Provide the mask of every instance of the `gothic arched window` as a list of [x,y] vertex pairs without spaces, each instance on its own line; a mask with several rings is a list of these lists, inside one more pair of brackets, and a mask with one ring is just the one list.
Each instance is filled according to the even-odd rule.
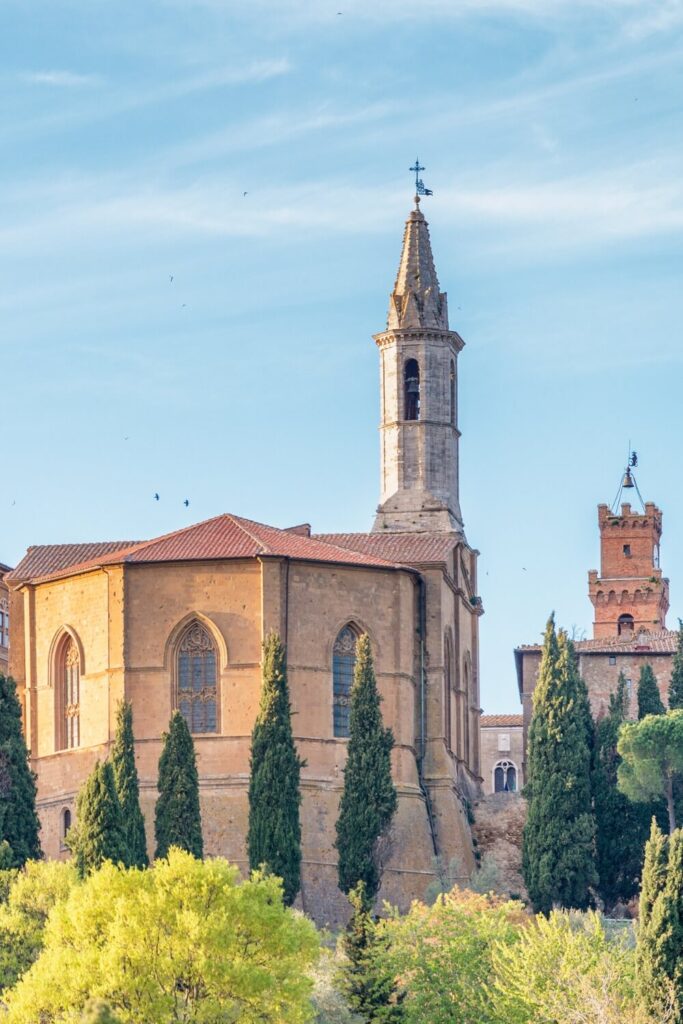
[[420,420],[420,373],[419,366],[416,360],[411,358],[406,361],[404,368],[404,419],[412,421]]
[[62,642],[57,655],[56,689],[57,749],[63,750],[75,748],[80,745],[80,657],[78,648],[73,638],[68,634]]
[[501,760],[495,765],[494,772],[494,792],[517,792],[517,770],[515,765],[512,761],[506,760]]
[[446,635],[444,643],[444,730],[446,747],[448,751],[452,751],[452,713],[451,700],[452,678],[452,660],[450,636]]
[[177,653],[176,692],[176,706],[183,716],[191,733],[195,734],[214,733],[218,732],[217,650],[213,639],[208,630],[199,622],[195,621],[188,626],[180,637]]
[[356,646],[358,638],[358,631],[351,625],[345,625],[339,633],[335,641],[333,649],[333,733],[335,737],[344,738],[350,735],[350,696],[353,683],[356,659]]

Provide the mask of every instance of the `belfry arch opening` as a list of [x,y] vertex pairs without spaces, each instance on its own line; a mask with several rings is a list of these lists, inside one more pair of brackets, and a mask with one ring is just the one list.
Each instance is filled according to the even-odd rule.
[[634,629],[634,619],[632,615],[628,614],[623,614],[619,616],[617,624],[618,632],[619,636],[631,637]]
[[404,410],[405,420],[412,421],[417,421],[420,417],[420,372],[417,360],[411,358],[406,361],[404,368]]

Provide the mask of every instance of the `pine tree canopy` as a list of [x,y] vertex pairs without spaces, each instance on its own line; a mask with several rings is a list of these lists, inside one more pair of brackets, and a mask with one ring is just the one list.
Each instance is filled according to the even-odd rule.
[[622,761],[618,769],[618,782],[620,790],[634,802],[648,802],[664,796],[667,803],[670,833],[676,828],[675,787],[683,782],[683,710],[679,709],[663,714],[649,715],[637,722],[624,724],[621,729],[617,748]]
[[285,903],[291,906],[299,890],[301,870],[300,773],[304,763],[298,756],[292,732],[290,700],[286,674],[285,650],[278,635],[270,632],[263,645],[263,680],[259,712],[252,732],[250,765],[248,853],[251,870],[265,866],[268,871],[282,878]]
[[633,803],[617,787],[618,766],[621,760],[617,748],[620,727],[626,719],[628,707],[627,685],[624,675],[620,673],[616,692],[611,695],[608,713],[596,724],[592,786],[596,827],[596,866],[599,877],[599,892],[608,907],[620,900],[627,902],[637,893],[650,817],[650,806]]
[[71,829],[67,837],[67,843],[73,854],[78,872],[81,878],[98,869],[107,860],[115,864],[125,863],[127,854],[121,809],[116,792],[111,762],[98,762],[79,792],[77,800],[77,820],[75,828]]
[[203,857],[203,844],[199,795],[199,785],[194,746],[187,724],[180,711],[175,711],[172,716],[168,733],[164,735],[164,744],[159,763],[158,796],[155,816],[156,858],[166,857],[172,846],[186,851],[198,858]]
[[668,698],[670,710],[683,708],[683,621],[679,619],[679,626],[677,638],[677,648],[672,661],[672,673],[669,686]]
[[541,663],[535,691],[527,760],[528,778],[526,789],[528,800],[528,814],[523,836],[523,873],[530,898],[536,910],[547,914],[556,903],[567,908],[584,909],[591,903],[590,887],[596,885],[598,880],[594,865],[595,822],[592,809],[590,769],[590,750],[591,718],[586,687],[579,674],[573,646],[563,631],[557,633],[552,615],[546,627]]
[[369,637],[364,634],[357,641],[354,680],[351,692],[350,733],[339,816],[336,825],[337,837],[339,888],[347,894],[360,882],[364,882],[368,900],[373,901],[381,883],[380,840],[386,835],[397,806],[397,796],[391,774],[391,756],[394,740],[391,730],[384,727],[381,712],[381,698],[377,688]]
[[117,722],[116,733],[111,755],[111,760],[116,791],[121,808],[124,833],[127,854],[125,861],[126,866],[143,868],[148,865],[144,820],[139,802],[139,784],[135,758],[132,706],[130,702],[120,701],[117,711]]
[[638,718],[642,719],[647,715],[656,715],[665,713],[665,708],[660,695],[655,675],[651,666],[647,664],[641,668],[637,690],[638,710]]
[[36,792],[35,777],[30,769],[28,752],[23,735],[21,708],[14,681],[0,674],[0,844],[7,842],[7,849],[3,856],[5,867],[21,867],[30,859],[36,859],[42,856],[39,838],[40,824],[35,808]]

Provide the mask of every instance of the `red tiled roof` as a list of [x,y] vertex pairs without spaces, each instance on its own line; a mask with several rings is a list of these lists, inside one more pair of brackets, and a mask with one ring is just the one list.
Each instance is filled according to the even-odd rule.
[[522,714],[494,714],[490,715],[481,715],[480,722],[482,728],[489,727],[522,727],[523,723],[523,718]]
[[[617,654],[658,653],[674,653],[677,647],[678,631],[659,630],[657,631],[635,633],[631,639],[624,639],[618,636],[613,637],[573,641],[577,653],[594,654],[604,653]],[[534,645],[522,645],[516,649],[521,653],[528,652],[539,652],[543,647],[539,644]]]
[[352,550],[358,551],[410,565],[445,562],[461,539],[451,534],[436,535],[432,534],[390,533],[342,533],[340,534],[314,534],[316,539]]
[[37,545],[29,547],[26,554],[17,566],[7,577],[10,582],[27,580],[35,578],[124,549],[129,548],[137,542],[131,541],[102,542],[71,544]]
[[[286,557],[309,561],[382,568],[398,568],[397,563],[373,555],[350,551],[323,541],[226,514],[149,541],[114,545],[99,545],[103,550],[83,556],[82,548],[93,547],[86,545],[68,545],[72,553],[70,560],[57,550],[56,564],[50,562],[50,551],[42,548],[32,549],[11,576],[16,580],[39,582],[85,571],[104,565],[251,558],[261,556]],[[38,569],[27,573],[34,563]],[[37,553],[45,551],[42,560]],[[26,564],[32,557],[33,563]]]

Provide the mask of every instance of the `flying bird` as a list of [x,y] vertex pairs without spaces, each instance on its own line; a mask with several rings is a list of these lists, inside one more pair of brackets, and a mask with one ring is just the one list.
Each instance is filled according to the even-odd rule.
[[170,283],[173,283],[174,277],[174,275],[169,275],[169,279]]
[[190,502],[189,499],[185,499],[183,503],[186,508],[189,507]]
[[248,192],[246,191],[243,192],[243,197],[247,196],[248,194]]
[[154,500],[158,501],[160,500],[160,496],[159,493],[155,493],[154,496]]

